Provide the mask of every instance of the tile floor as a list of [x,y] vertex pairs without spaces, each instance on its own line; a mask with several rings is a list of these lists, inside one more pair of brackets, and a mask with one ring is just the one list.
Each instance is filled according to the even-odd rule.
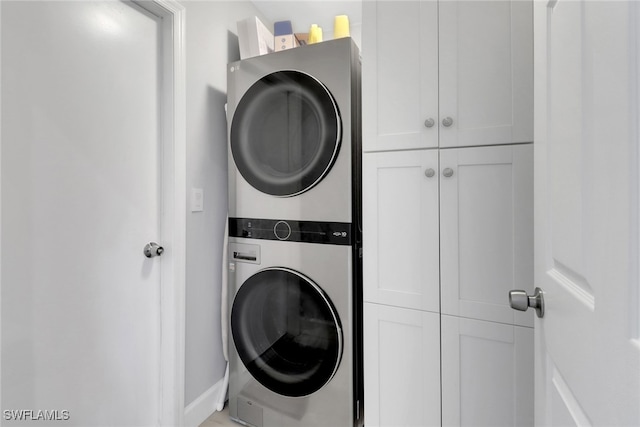
[[241,425],[230,420],[228,412],[228,406],[225,406],[222,412],[215,412],[198,427],[237,427],[241,426]]

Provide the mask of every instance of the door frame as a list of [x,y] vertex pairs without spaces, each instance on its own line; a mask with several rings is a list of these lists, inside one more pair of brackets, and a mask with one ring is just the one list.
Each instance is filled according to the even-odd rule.
[[[163,76],[161,116],[162,125],[162,175],[161,180],[162,196],[161,227],[162,243],[167,249],[168,258],[163,257],[161,272],[161,335],[159,407],[158,421],[160,425],[182,425],[184,416],[185,371],[185,330],[186,244],[186,212],[185,208],[186,192],[186,82],[185,37],[186,17],[185,8],[176,0],[131,0],[137,5],[160,18],[162,45],[162,70]],[[2,284],[1,278],[2,230],[0,225],[0,303]],[[1,106],[0,102],[0,160],[2,155],[1,116]],[[1,78],[1,60],[0,56],[0,98],[2,93]],[[2,360],[0,354],[0,378],[2,374]],[[2,203],[0,186],[0,216]],[[0,18],[0,44],[1,40],[1,22]],[[2,315],[0,304],[0,320]]]

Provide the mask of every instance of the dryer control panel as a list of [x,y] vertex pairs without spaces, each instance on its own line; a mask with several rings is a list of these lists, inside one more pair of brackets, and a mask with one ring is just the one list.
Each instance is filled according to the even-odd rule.
[[352,245],[352,223],[347,223],[312,221],[282,220],[266,219],[244,218],[229,218],[229,236],[253,239],[272,240],[341,245]]

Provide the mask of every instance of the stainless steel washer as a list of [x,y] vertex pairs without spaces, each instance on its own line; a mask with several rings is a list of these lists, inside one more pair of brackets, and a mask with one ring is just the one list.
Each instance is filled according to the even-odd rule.
[[[298,241],[282,241],[277,236],[279,220],[243,220],[231,220],[229,249],[230,365],[229,414],[234,420],[256,427],[323,426],[351,426],[361,424],[361,365],[358,354],[361,339],[358,319],[361,306],[358,259],[353,259],[352,230],[349,224],[296,221],[287,222],[286,231]],[[310,233],[315,243],[302,242]],[[319,242],[319,235],[324,236],[324,242]],[[239,237],[251,233],[252,238]]]

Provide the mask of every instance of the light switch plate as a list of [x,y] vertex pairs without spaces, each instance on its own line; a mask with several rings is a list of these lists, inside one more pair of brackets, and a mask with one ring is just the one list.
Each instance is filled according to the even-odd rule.
[[191,211],[194,212],[199,212],[203,211],[203,189],[199,188],[192,188],[191,191]]

